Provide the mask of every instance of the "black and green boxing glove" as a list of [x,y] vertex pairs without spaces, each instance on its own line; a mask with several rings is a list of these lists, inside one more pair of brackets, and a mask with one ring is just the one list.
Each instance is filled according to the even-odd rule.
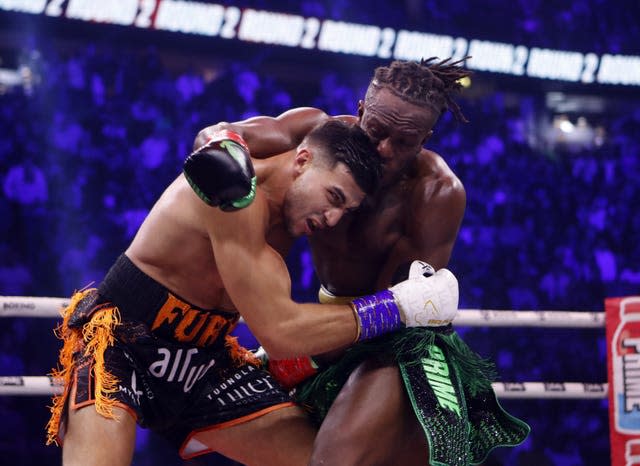
[[237,133],[227,130],[222,130],[213,134],[205,144],[190,154],[186,159],[183,166],[183,172],[190,185],[198,196],[207,204],[220,207],[223,211],[234,211],[248,206],[255,199],[256,187],[256,178],[246,142]]

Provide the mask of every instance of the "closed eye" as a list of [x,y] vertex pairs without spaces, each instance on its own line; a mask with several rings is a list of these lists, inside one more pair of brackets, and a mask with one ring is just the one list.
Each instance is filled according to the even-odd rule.
[[375,128],[369,128],[368,130],[368,134],[370,137],[371,138],[377,141],[378,140],[382,139],[382,131],[377,128],[373,127]]
[[344,194],[341,189],[337,188],[336,188],[329,190],[329,194],[331,203],[334,205],[339,206],[343,205],[346,201],[346,198]]

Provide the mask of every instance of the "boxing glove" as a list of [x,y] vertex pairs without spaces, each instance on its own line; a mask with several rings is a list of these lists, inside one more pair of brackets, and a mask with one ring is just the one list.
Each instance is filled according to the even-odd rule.
[[261,345],[254,353],[254,356],[258,358],[262,363],[262,367],[267,369],[283,388],[290,390],[300,383],[317,373],[319,369],[319,366],[310,355],[278,360],[271,360],[264,349]]
[[408,279],[397,284],[386,290],[370,295],[361,297],[353,300],[352,305],[358,326],[356,341],[363,341],[403,327],[436,326],[448,325],[455,317],[457,312],[459,295],[457,279],[448,269],[441,269],[429,276],[424,275],[432,273],[433,268],[424,262],[414,261],[411,266]]
[[186,159],[183,165],[183,173],[195,193],[207,204],[220,207],[223,211],[234,211],[248,206],[255,199],[256,185],[256,177],[247,146],[243,139],[236,133],[227,130],[223,130],[213,134],[207,143],[190,154]]
[[[459,294],[457,278],[446,267],[430,275],[425,276],[422,266],[418,266],[410,272],[408,279],[395,285],[389,289],[393,294],[402,315],[404,324],[409,327],[424,326],[442,326],[450,324],[457,315]],[[427,264],[428,268],[434,269]]]

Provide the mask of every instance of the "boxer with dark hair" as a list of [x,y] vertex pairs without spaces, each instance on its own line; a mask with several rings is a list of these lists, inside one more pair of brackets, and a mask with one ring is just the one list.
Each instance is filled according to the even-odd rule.
[[[466,121],[454,98],[462,86],[459,81],[470,74],[457,61],[432,59],[415,62],[398,61],[376,69],[364,99],[358,102],[358,116],[331,117],[317,108],[292,109],[275,118],[257,117],[235,123],[222,122],[200,131],[196,145],[212,131],[228,127],[244,136],[254,157],[264,157],[293,146],[318,122],[336,119],[358,123],[375,142],[385,165],[381,188],[331,230],[322,232],[309,239],[316,271],[321,282],[321,302],[341,302],[393,284],[394,277],[405,276],[413,259],[426,261],[438,270],[448,264],[464,214],[466,197],[463,185],[440,155],[423,147],[432,135],[434,126],[444,111],[451,110],[458,120]],[[389,465],[464,464],[481,462],[493,447],[503,445],[514,446],[525,440],[530,427],[501,410],[491,389],[492,365],[470,350],[448,325],[440,330],[406,329],[351,347],[337,363],[327,366],[313,379],[296,388],[298,400],[310,409],[314,418],[322,422],[314,448],[311,465]],[[318,358],[277,361],[269,354],[271,370],[284,385],[291,386],[317,371]]]
[[412,302],[433,301],[436,307],[427,314],[452,319],[457,309],[457,280],[448,270],[430,277],[418,276],[354,303],[329,306],[295,303],[290,296],[290,279],[283,259],[296,236],[309,235],[334,226],[344,214],[357,208],[366,195],[375,192],[382,164],[373,144],[358,126],[332,120],[317,127],[295,148],[265,160],[251,161],[244,140],[228,130],[216,133],[185,160],[183,173],[166,189],[147,216],[129,247],[116,261],[98,287],[75,293],[57,334],[65,341],[55,376],[65,380],[65,393],[54,398],[48,440],[63,443],[64,465],[125,465],[131,463],[135,442],[136,422],[165,436],[176,445],[183,459],[214,451],[248,465],[308,465],[316,429],[254,356],[229,335],[241,316],[264,347],[278,358],[319,353],[363,341],[417,322],[423,311],[416,313]]

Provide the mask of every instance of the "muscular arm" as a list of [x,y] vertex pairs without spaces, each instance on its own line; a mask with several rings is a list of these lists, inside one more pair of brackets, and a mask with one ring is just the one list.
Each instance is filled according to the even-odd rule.
[[[432,265],[436,270],[447,266],[462,222],[466,205],[466,192],[460,180],[445,165],[446,169],[444,173],[432,181],[419,182],[413,192],[410,202],[410,214],[406,216],[405,234],[395,245],[378,278],[377,287],[384,287],[388,286],[394,273],[399,266],[417,259],[425,261]],[[438,155],[435,156],[444,164]]]
[[290,279],[284,260],[266,241],[265,236],[267,228],[266,215],[267,206],[263,198],[257,198],[250,207],[231,213],[225,213],[202,204],[203,214],[207,219],[207,227],[212,243],[218,269],[228,294],[254,335],[273,358],[283,358],[298,355],[322,353],[352,343],[356,334],[356,323],[349,305],[298,304],[292,301]]
[[[375,289],[382,289],[391,285],[393,276],[400,265],[408,264],[417,259],[425,261],[432,265],[436,270],[446,267],[450,258],[464,214],[466,203],[466,192],[461,182],[451,171],[446,169],[451,176],[442,177],[435,183],[421,183],[415,189],[410,200],[410,212],[407,216],[406,234],[398,240],[391,252],[378,277]],[[321,364],[331,363],[339,358],[347,347],[322,354],[314,354],[312,358]]]
[[329,118],[327,114],[318,109],[309,107],[302,107],[287,111],[276,117],[258,116],[234,123],[222,122],[205,128],[199,132],[194,142],[194,150],[205,144],[212,133],[224,129],[230,130],[240,134],[248,144],[252,157],[259,158],[264,158],[269,155],[281,153],[296,147],[313,127]]

